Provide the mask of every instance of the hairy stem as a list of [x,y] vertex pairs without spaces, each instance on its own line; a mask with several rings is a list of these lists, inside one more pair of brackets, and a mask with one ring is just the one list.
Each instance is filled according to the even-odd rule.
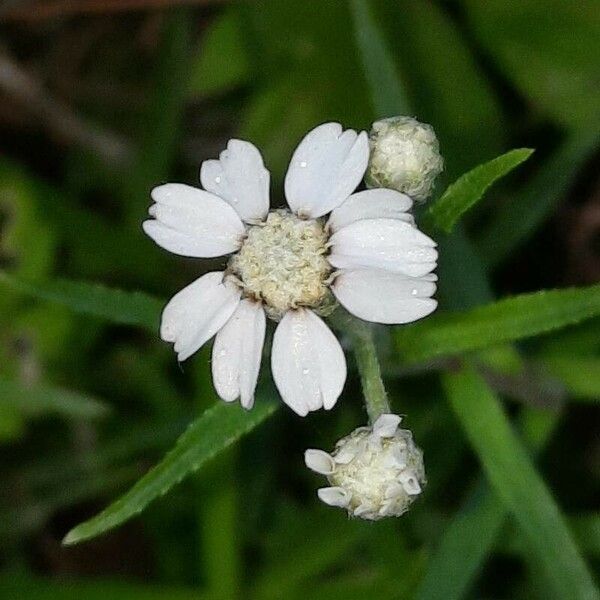
[[348,314],[340,314],[339,309],[334,317],[334,322],[338,328],[348,334],[351,340],[362,385],[365,403],[370,422],[372,423],[382,414],[391,412],[383,382],[371,325]]

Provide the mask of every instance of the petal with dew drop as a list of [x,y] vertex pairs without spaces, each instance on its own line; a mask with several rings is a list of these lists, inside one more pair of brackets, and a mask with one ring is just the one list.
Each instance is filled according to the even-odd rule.
[[288,204],[293,212],[301,216],[316,218],[328,213],[341,204],[356,188],[362,179],[368,164],[369,152],[368,140],[366,132],[357,133],[350,129],[344,131],[339,123],[325,123],[315,128],[305,136],[293,154],[285,179],[285,193]]
[[272,349],[272,371],[275,382],[284,402],[298,414],[304,417],[308,412],[323,408],[332,409],[342,391],[346,377],[346,363],[343,351],[337,339],[328,327],[318,316],[308,309],[298,309],[287,312],[275,331]]
[[437,289],[431,274],[420,277],[409,277],[405,275],[372,269],[341,270],[332,286],[332,291],[337,299],[349,312],[366,321],[388,324],[401,324],[415,321],[433,312],[437,306],[437,301],[431,298]]
[[263,221],[269,209],[269,194],[270,176],[269,171],[265,168],[262,157],[259,151],[252,143],[241,140],[233,139],[228,142],[227,148],[222,151],[218,160],[207,160],[202,163],[200,171],[200,178],[202,186],[207,190],[220,197],[232,206],[243,220],[247,222]]

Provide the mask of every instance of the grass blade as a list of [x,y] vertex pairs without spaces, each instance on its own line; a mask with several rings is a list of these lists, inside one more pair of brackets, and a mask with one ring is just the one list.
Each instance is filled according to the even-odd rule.
[[459,372],[446,374],[443,379],[449,401],[480,460],[487,477],[497,495],[511,513],[528,541],[529,546],[543,570],[547,581],[557,593],[558,598],[591,600],[599,597],[592,578],[574,542],[561,513],[548,490],[532,464],[528,455],[512,428],[498,401],[485,382],[471,367],[465,367]]
[[449,186],[439,199],[432,205],[428,212],[430,216],[438,227],[448,233],[452,230],[459,219],[482,198],[488,189],[499,179],[508,173],[531,156],[534,150],[523,148],[512,150],[476,167],[463,175],[459,179]]
[[536,292],[512,297],[466,311],[436,315],[422,322],[396,330],[395,337],[396,347],[406,361],[411,362],[476,350],[537,335],[591,318],[600,314],[600,284],[589,287]]
[[101,534],[123,523],[140,512],[156,498],[163,495],[172,487],[188,475],[196,471],[204,464],[262,422],[275,411],[278,405],[272,401],[258,401],[252,411],[247,412],[238,405],[229,405],[221,402],[204,412],[181,436],[172,450],[168,452],[164,459],[144,476],[127,492],[98,515],[72,529],[64,539],[64,544],[74,544]]
[[162,301],[141,292],[128,292],[109,288],[102,285],[83,282],[79,282],[57,279],[44,282],[33,282],[17,278],[6,273],[0,271],[0,283],[18,292],[65,306],[73,311],[97,317],[121,324],[139,326],[153,332],[158,331],[159,319],[163,305]]
[[[428,563],[428,568],[415,597],[416,600],[459,600],[465,596],[492,550],[508,514],[504,505],[490,489],[486,481],[482,477],[467,498],[459,512],[446,529],[435,552]],[[549,439],[557,424],[560,413],[541,411],[525,410],[522,415],[521,424],[524,440],[530,450],[540,451]],[[470,560],[463,560],[466,555]]]
[[365,76],[367,80],[375,115],[383,117],[410,113],[409,103],[402,86],[392,57],[385,44],[385,40],[375,20],[375,16],[367,0],[352,0],[350,4],[354,25],[356,42],[359,48]]
[[53,413],[72,418],[94,419],[106,416],[110,409],[108,405],[90,397],[44,383],[29,387],[19,382],[0,377],[0,403],[14,407],[22,414],[29,416],[34,416],[45,413]]
[[27,600],[79,600],[83,597],[87,600],[160,600],[201,600],[208,597],[196,589],[188,589],[181,587],[142,584],[119,581],[101,580],[95,581],[66,579],[62,581],[49,578],[25,577],[21,572],[15,575],[9,574],[3,575],[0,579],[0,588],[5,598],[27,598]]

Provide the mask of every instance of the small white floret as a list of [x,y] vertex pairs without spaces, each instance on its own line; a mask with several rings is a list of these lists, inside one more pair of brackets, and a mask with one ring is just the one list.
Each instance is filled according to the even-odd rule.
[[307,467],[316,472],[323,475],[329,475],[335,471],[335,462],[331,456],[326,452],[316,449],[309,449],[305,451],[305,463]]

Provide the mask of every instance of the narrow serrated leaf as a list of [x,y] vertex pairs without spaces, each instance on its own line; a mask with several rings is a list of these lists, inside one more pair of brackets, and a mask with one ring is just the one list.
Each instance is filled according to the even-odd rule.
[[439,199],[431,206],[428,212],[437,227],[447,232],[451,231],[461,216],[476,204],[484,195],[491,185],[527,159],[533,153],[532,149],[523,148],[512,150],[485,163],[479,165],[463,175],[459,179],[449,186]]
[[512,297],[466,311],[435,315],[416,324],[396,329],[395,334],[396,347],[404,361],[413,362],[476,350],[537,335],[585,320],[600,314],[600,284],[588,287],[536,292]]
[[443,378],[444,386],[449,400],[455,413],[480,460],[488,480],[500,499],[512,514],[527,540],[530,550],[543,570],[546,579],[560,598],[590,600],[598,598],[598,592],[561,513],[545,484],[536,471],[526,451],[515,434],[498,400],[479,374],[472,367],[464,367],[460,372],[446,374]]
[[181,436],[172,450],[168,452],[160,463],[153,468],[134,485],[131,489],[96,516],[72,529],[64,539],[63,544],[74,544],[99,535],[123,523],[140,512],[152,501],[167,492],[189,474],[194,472],[212,458],[262,422],[275,411],[278,405],[271,401],[259,399],[252,411],[246,411],[238,405],[231,405],[220,402],[203,413]]
[[113,289],[98,284],[57,279],[43,282],[33,282],[17,278],[4,272],[0,272],[0,283],[21,293],[60,304],[74,311],[97,317],[121,324],[140,326],[153,332],[157,331],[161,312],[164,303],[160,300],[141,292],[131,292]]

